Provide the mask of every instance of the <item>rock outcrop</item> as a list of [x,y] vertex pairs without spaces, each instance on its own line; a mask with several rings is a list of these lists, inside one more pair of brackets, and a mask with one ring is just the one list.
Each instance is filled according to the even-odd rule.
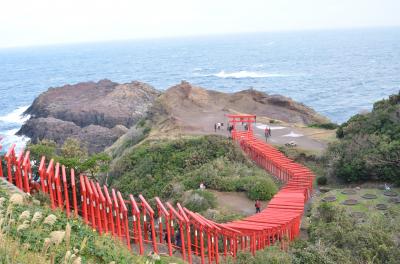
[[109,146],[114,142],[133,125],[142,118],[154,101],[159,96],[159,92],[149,85],[139,82],[133,82],[124,84],[120,84],[107,80],[102,80],[98,82],[87,82],[74,85],[68,85],[57,88],[52,88],[35,99],[33,103],[27,110],[25,114],[29,114],[32,117],[23,125],[18,134],[30,137],[33,142],[46,138],[56,141],[58,144],[62,144],[64,140],[70,137],[76,138],[86,145],[90,152],[98,152]]
[[295,101],[290,98],[279,95],[269,95],[263,92],[250,89],[234,93],[226,93],[210,90],[195,86],[185,81],[180,84],[172,87],[160,96],[150,111],[154,119],[158,122],[162,129],[169,130],[173,130],[176,126],[182,131],[197,133],[208,133],[212,131],[214,123],[227,121],[225,115],[238,113],[245,114],[256,114],[257,118],[262,117],[281,121],[287,123],[305,125],[316,123],[325,123],[330,121],[319,114],[311,108]]

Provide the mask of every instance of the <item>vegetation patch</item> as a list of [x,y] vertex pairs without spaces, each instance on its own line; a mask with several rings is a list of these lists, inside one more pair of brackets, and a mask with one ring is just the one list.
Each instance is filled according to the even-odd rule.
[[337,137],[339,141],[331,144],[327,153],[327,159],[331,174],[346,182],[373,180],[389,181],[400,184],[400,92],[399,94],[390,96],[389,99],[382,100],[375,103],[370,113],[355,115],[337,129]]
[[317,124],[312,124],[307,127],[315,128],[319,128],[323,129],[334,130],[338,128],[339,126],[338,124],[334,123],[320,123],[322,124],[315,123]]
[[218,136],[201,136],[188,138],[171,140],[146,141],[127,152],[116,161],[112,171],[113,185],[123,193],[136,195],[142,194],[146,197],[153,197],[157,196],[181,202],[183,193],[188,190],[198,189],[201,182],[209,189],[224,191],[244,191],[252,199],[268,200],[276,193],[278,189],[271,176],[248,160],[239,147],[231,140]]
[[22,204],[12,203],[18,199],[12,198],[22,195],[16,194],[9,198],[7,193],[2,192],[0,194],[0,263],[71,263],[75,264],[82,263],[121,263],[125,264],[136,263],[170,263],[171,261],[175,263],[181,263],[181,261],[170,258],[162,258],[157,262],[146,257],[136,256],[132,254],[124,244],[108,235],[100,235],[88,226],[80,219],[67,218],[63,212],[51,210],[47,205],[37,205],[31,201],[24,201]]

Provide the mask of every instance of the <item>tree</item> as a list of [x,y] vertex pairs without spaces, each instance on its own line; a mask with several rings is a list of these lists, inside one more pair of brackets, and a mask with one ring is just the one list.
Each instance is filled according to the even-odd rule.
[[81,144],[79,140],[72,138],[68,138],[59,149],[54,141],[46,140],[39,141],[37,144],[28,143],[28,148],[31,152],[31,156],[33,160],[39,161],[43,155],[47,157],[47,162],[51,159],[53,159],[66,167],[68,172],[72,169],[74,169],[76,176],[82,173],[86,173],[90,177],[95,178],[99,176],[99,174],[104,173],[108,171],[111,159],[108,154],[103,152],[89,155],[87,149],[83,146]]

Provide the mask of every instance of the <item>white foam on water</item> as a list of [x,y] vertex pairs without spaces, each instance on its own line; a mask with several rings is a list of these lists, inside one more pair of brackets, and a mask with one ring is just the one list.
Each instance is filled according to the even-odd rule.
[[21,152],[24,148],[25,149],[27,143],[30,139],[30,138],[25,136],[21,136],[15,135],[18,129],[15,131],[16,132],[12,134],[12,132],[8,133],[8,131],[0,136],[0,144],[2,147],[1,151],[2,153],[7,152],[8,148],[13,144],[15,143],[16,145],[15,149],[17,154]]
[[230,72],[226,72],[223,70],[219,72],[211,75],[213,76],[221,78],[233,78],[237,79],[244,78],[262,78],[281,77],[288,77],[292,75],[274,73],[270,73],[258,71],[244,71]]
[[18,131],[20,129],[10,129],[12,130],[8,130],[3,133],[3,135],[7,136],[11,136],[15,135]]
[[295,138],[305,136],[303,134],[299,134],[295,133],[292,131],[290,133],[282,136],[283,137],[291,137]]
[[11,112],[5,115],[1,116],[0,117],[0,121],[7,123],[19,124],[23,125],[22,124],[26,121],[31,117],[28,115],[23,115],[23,113],[27,110],[29,106],[20,106]]

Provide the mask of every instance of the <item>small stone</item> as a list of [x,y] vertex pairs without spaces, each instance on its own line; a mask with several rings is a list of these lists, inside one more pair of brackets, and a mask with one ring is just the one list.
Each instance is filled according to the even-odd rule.
[[343,194],[350,195],[355,195],[357,192],[355,190],[351,189],[347,189],[340,192]]
[[362,195],[362,198],[367,199],[376,199],[377,197],[377,195],[373,194],[366,194]]
[[319,186],[319,190],[321,193],[325,193],[331,191],[331,188],[322,186],[320,188]]
[[387,210],[388,208],[386,204],[377,204],[375,207],[376,209],[381,210]]
[[390,191],[385,191],[383,194],[386,196],[392,197],[396,197],[398,194],[396,192],[392,191],[388,190]]
[[334,196],[326,196],[328,197],[324,197],[322,200],[322,201],[327,202],[332,202],[337,200],[338,199]]
[[389,198],[388,202],[393,203],[400,203],[400,197],[393,197]]
[[342,204],[345,205],[354,205],[358,204],[358,201],[355,199],[350,199],[343,201]]

